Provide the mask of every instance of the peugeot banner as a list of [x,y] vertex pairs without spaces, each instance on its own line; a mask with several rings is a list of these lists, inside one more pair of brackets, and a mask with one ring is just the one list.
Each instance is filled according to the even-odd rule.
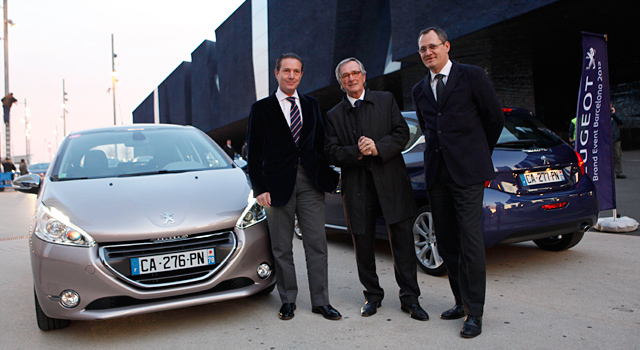
[[596,187],[599,202],[600,210],[616,209],[614,173],[611,133],[611,113],[610,104],[608,62],[606,35],[582,32],[583,64],[576,118],[576,137],[575,148],[584,161],[586,175],[590,177]]

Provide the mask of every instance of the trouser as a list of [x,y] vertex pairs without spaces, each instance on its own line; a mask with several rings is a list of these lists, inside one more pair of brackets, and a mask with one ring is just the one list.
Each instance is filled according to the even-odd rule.
[[293,254],[293,238],[296,213],[301,232],[302,232],[310,294],[312,306],[321,306],[329,304],[328,288],[327,245],[326,235],[324,227],[325,220],[324,209],[324,193],[314,185],[303,166],[299,164],[297,173],[296,182],[292,196],[288,203],[281,207],[275,207],[265,208],[267,215],[267,222],[269,227],[272,249],[275,261],[276,282],[282,303],[295,303],[298,291]]
[[[366,218],[364,234],[352,235],[356,257],[359,279],[365,289],[364,294],[366,300],[374,302],[381,301],[384,297],[384,289],[380,286],[378,276],[376,272],[375,253],[376,219],[382,215],[382,211],[371,173],[367,173],[365,200],[365,212]],[[412,232],[413,218],[410,217],[397,223],[387,224],[387,228],[393,257],[396,282],[400,288],[399,295],[402,304],[409,305],[417,303],[420,292],[417,280],[417,267],[415,259],[414,243]]]
[[442,159],[440,160],[434,182],[428,191],[433,217],[438,250],[448,271],[450,285],[457,305],[463,305],[467,315],[479,317],[483,315],[486,285],[486,268],[485,251],[482,230],[482,204],[484,189],[483,184],[467,186],[460,186],[453,180]]
[[611,145],[613,145],[613,149],[614,165],[615,175],[621,175],[623,171],[622,168],[622,163],[621,158],[622,156],[621,141],[616,141]]

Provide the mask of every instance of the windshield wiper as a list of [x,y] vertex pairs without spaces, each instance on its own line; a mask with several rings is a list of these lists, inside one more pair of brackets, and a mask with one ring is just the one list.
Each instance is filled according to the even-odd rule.
[[143,176],[147,175],[166,174],[180,173],[184,172],[191,171],[193,170],[156,170],[158,171],[153,171],[136,173],[122,174],[118,175],[118,177],[128,177]]

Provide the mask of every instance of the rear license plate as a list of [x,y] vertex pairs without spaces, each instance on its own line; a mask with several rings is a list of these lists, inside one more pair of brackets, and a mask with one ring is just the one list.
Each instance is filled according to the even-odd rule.
[[558,182],[566,181],[565,180],[562,170],[549,170],[547,171],[535,172],[520,174],[520,178],[523,185],[527,186]]
[[136,275],[169,271],[190,268],[200,266],[215,264],[215,249],[204,249],[202,250],[192,251],[177,253],[143,257],[130,259],[131,271],[132,275]]

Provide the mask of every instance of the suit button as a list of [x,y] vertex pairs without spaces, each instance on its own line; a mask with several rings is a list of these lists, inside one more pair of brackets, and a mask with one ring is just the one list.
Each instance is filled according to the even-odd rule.
[[437,133],[440,134],[441,134],[441,130],[438,130]]
[[437,115],[440,116],[443,114],[440,112],[438,112]]
[[441,150],[437,149],[435,151],[436,153],[440,153],[438,152]]

